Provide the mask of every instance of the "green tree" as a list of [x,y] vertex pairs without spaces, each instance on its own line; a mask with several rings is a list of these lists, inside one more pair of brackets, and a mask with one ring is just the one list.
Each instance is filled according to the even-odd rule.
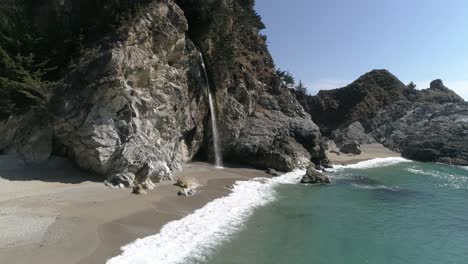
[[307,87],[301,82],[303,81],[299,81],[299,83],[295,86],[295,90],[302,95],[307,95]]
[[411,82],[406,86],[410,89],[416,89],[416,84],[413,83],[415,82]]
[[294,78],[288,71],[284,71],[280,69],[279,68],[276,72],[276,73],[280,78],[283,83],[289,88],[294,88],[295,84],[295,80]]

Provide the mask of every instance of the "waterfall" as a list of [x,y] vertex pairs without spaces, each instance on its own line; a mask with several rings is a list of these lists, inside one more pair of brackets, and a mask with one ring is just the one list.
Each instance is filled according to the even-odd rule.
[[202,53],[200,52],[201,65],[203,70],[208,94],[209,104],[211,115],[212,128],[213,142],[213,146],[215,158],[215,164],[216,168],[222,168],[222,156],[220,148],[219,140],[219,136],[217,126],[217,122],[215,109],[213,100],[209,83],[207,72]]

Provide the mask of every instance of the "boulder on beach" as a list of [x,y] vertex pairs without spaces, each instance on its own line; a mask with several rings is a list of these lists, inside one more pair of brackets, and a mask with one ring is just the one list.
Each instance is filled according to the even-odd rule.
[[146,195],[147,193],[143,187],[144,186],[138,185],[134,187],[132,191],[133,194],[142,195]]
[[177,181],[175,185],[180,187],[184,189],[192,188],[196,188],[200,185],[197,180],[193,177],[189,176],[181,176],[183,177],[178,177]]
[[186,196],[184,197],[193,196],[195,194],[196,190],[191,188],[185,188],[183,189],[178,192],[178,196]]
[[360,144],[356,141],[352,141],[342,146],[340,149],[341,152],[347,154],[351,154],[360,155],[362,152],[360,148]]

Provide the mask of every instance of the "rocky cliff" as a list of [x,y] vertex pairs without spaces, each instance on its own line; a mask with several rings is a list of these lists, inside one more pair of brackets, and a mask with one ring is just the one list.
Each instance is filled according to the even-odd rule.
[[349,141],[357,141],[362,144],[377,142],[381,143],[393,150],[400,152],[406,158],[423,161],[433,161],[459,165],[468,165],[468,104],[458,95],[443,85],[441,80],[434,80],[428,89],[418,90],[406,86],[392,74],[385,70],[374,70],[364,75],[354,82],[346,87],[328,91],[321,91],[315,96],[309,96],[306,103],[314,121],[321,127],[323,133],[335,141],[339,147]]
[[[153,182],[171,179],[174,172],[180,170],[182,164],[191,160],[197,155],[209,158],[212,152],[207,89],[201,67],[200,52],[204,57],[219,119],[222,152],[228,160],[247,163],[262,168],[269,167],[283,171],[312,163],[326,165],[326,158],[322,147],[320,131],[289,90],[283,87],[275,73],[273,61],[266,47],[265,38],[259,32],[263,25],[253,9],[253,1],[207,0],[156,0],[143,2],[127,21],[98,38],[91,38],[87,46],[90,52],[79,53],[76,65],[66,72],[44,107],[10,115],[0,123],[0,148],[4,153],[15,154],[30,162],[42,162],[52,155],[67,156],[82,168],[108,177],[113,182],[123,182],[129,186],[140,183],[150,189]],[[39,9],[48,12],[50,8],[67,10],[61,15],[72,14],[84,6],[78,1],[49,1]]]

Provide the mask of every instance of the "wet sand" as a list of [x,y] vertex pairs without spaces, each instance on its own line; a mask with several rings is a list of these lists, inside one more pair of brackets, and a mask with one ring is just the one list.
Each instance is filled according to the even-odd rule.
[[361,145],[361,149],[362,153],[360,155],[342,154],[338,155],[334,153],[327,153],[328,158],[331,160],[334,165],[346,165],[353,164],[364,161],[377,158],[401,157],[401,154],[393,151],[387,148],[380,144],[368,144],[366,145]]
[[120,247],[140,238],[156,234],[164,224],[181,218],[204,206],[208,202],[228,194],[229,190],[226,186],[232,185],[236,181],[269,176],[261,170],[231,166],[219,170],[206,163],[195,163],[187,164],[178,176],[188,175],[194,177],[203,185],[194,197],[178,197],[177,192],[181,189],[169,182],[158,184],[154,190],[145,195],[132,195],[129,189],[111,189],[105,186],[100,178],[77,170],[65,161],[58,161],[47,167],[25,168],[9,165],[10,169],[0,169],[0,241],[0,263],[46,263],[50,264],[75,263],[91,264],[96,263],[104,263],[109,258],[120,254]]

